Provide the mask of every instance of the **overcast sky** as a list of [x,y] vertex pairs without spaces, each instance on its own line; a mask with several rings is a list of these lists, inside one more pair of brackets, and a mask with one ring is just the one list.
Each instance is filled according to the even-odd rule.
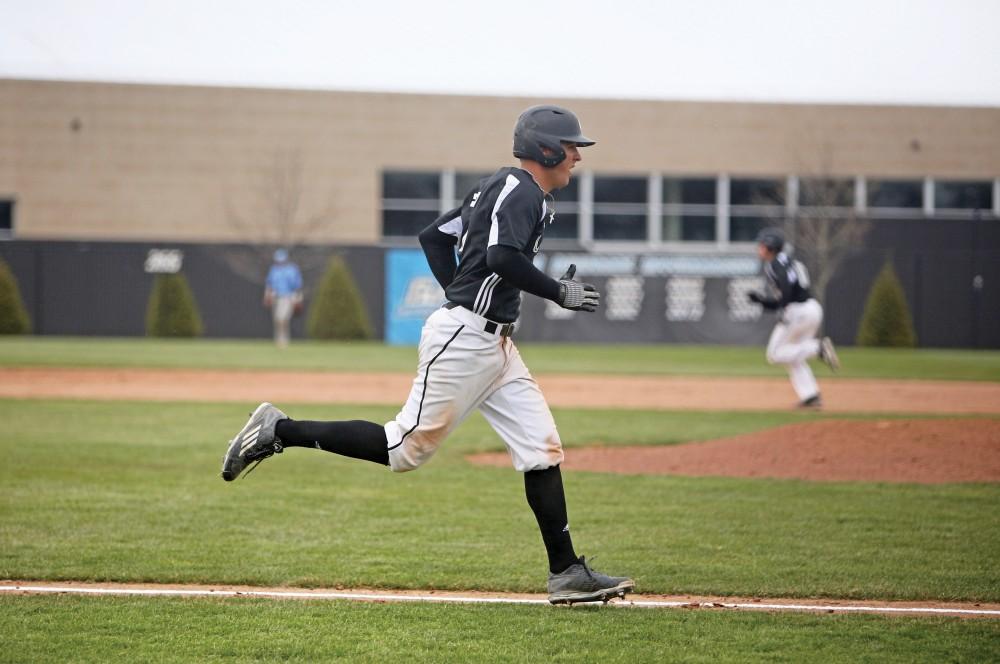
[[584,0],[564,1],[330,0],[0,0],[0,77],[503,95],[1000,106],[1000,0]]

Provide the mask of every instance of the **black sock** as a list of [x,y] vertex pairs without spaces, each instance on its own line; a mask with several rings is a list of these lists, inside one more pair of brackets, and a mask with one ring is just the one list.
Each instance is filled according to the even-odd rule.
[[542,470],[524,472],[525,489],[528,502],[534,513],[539,526],[549,559],[549,565],[551,573],[559,573],[579,561],[574,551],[569,530],[566,504],[559,465]]
[[389,465],[388,444],[384,429],[382,425],[360,420],[326,422],[320,421],[300,421],[285,419],[277,422],[275,432],[284,447],[313,447],[344,456],[370,461],[384,465]]

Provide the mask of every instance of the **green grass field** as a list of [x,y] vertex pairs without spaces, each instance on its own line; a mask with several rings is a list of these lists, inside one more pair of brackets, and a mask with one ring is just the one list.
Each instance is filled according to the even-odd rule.
[[[217,476],[224,447],[254,404],[0,400],[0,577],[18,579],[137,581],[391,588],[543,591],[546,571],[544,551],[518,475],[510,469],[472,467],[463,458],[468,452],[503,449],[499,440],[478,415],[463,425],[425,468],[405,475],[313,450],[294,449],[267,461],[247,478],[228,485]],[[991,661],[1000,657],[1000,621],[916,617],[840,616],[598,608],[447,606],[251,600],[169,600],[154,598],[0,597],[0,661],[315,661],[340,657],[364,661],[779,661]],[[565,478],[575,544],[604,571],[635,576],[640,592],[871,599],[928,599],[1000,602],[1000,484],[912,485],[610,475],[567,471]],[[676,444],[824,417],[814,413],[601,412],[564,409],[554,411],[565,444]],[[254,367],[277,368],[281,355],[264,343],[224,342],[166,343],[84,340],[0,341],[0,366],[46,364],[47,348],[64,365],[232,366],[249,351]],[[683,372],[710,375],[727,364],[750,368],[751,351],[736,349],[692,352],[632,348],[634,363],[647,353],[690,364]],[[394,408],[281,404],[296,418],[388,420]],[[319,344],[300,349],[302,368],[326,354],[337,367],[360,369],[359,358],[379,358],[377,348]],[[944,378],[993,379],[994,356],[971,354]],[[598,370],[592,346],[557,350],[577,369]],[[911,371],[869,358],[866,371],[908,378]],[[413,349],[382,349],[385,370],[405,353],[411,371]],[[946,366],[946,353],[923,355],[925,366]],[[524,352],[551,356],[556,349],[532,348]]]
[[[0,366],[39,366],[188,367],[230,369],[245,369],[410,372],[416,367],[416,351],[412,346],[390,347],[377,343],[332,343],[300,341],[281,351],[267,341],[114,339],[42,337],[0,338]],[[733,376],[784,376],[783,369],[766,365],[760,347],[720,347],[669,345],[612,345],[518,344],[530,368],[536,373],[592,373]],[[849,347],[838,350],[845,368],[837,376],[824,375],[824,379],[849,378],[884,378],[1000,381],[1000,351],[917,349],[878,349]]]
[[531,606],[447,606],[289,601],[0,596],[0,619],[5,627],[0,662],[49,661],[207,662],[340,661],[389,662],[629,662],[816,662],[853,664],[859,662],[994,662],[1000,654],[1000,626],[997,621],[928,618],[904,619],[875,616],[839,616],[575,607],[571,610]]

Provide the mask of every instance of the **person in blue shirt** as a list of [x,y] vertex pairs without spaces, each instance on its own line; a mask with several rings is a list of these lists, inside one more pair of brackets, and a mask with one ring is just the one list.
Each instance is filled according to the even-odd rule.
[[303,299],[301,273],[297,265],[289,260],[288,253],[286,249],[277,249],[274,254],[274,263],[271,267],[267,276],[264,297],[264,306],[271,308],[274,328],[274,339],[277,346],[282,348],[288,345],[290,337],[290,321],[294,313],[301,307]]

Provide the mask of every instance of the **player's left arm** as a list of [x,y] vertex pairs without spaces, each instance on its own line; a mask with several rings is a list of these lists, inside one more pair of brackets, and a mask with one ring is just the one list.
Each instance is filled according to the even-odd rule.
[[521,251],[513,247],[497,244],[488,248],[486,258],[487,267],[505,281],[521,290],[543,298],[559,302],[560,284],[533,265],[532,261]]
[[543,208],[543,198],[537,194],[537,189],[523,189],[517,184],[503,201],[492,211],[491,218],[492,226],[487,248],[486,261],[488,268],[508,283],[525,292],[553,301],[566,308],[577,310],[594,311],[599,303],[599,294],[594,286],[573,281],[573,270],[557,281],[535,267],[531,259],[524,252],[536,235],[536,224],[541,223]]
[[502,245],[496,245],[487,250],[487,265],[493,272],[518,289],[553,301],[567,309],[594,312],[600,302],[600,294],[594,285],[573,280],[577,266],[571,265],[565,274],[558,280],[552,279],[536,268],[526,255],[515,249]]

